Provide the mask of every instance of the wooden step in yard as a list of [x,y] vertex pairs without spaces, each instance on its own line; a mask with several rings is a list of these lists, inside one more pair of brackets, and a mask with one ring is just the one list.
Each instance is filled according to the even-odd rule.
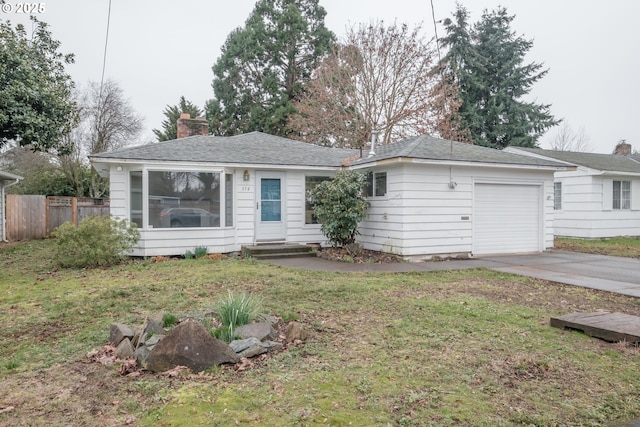
[[624,341],[630,343],[636,343],[640,342],[640,317],[616,312],[595,312],[593,313],[572,313],[565,315],[551,318],[550,325],[557,328],[579,330],[590,336],[602,339],[611,342],[617,342]]
[[242,255],[246,257],[253,257],[259,259],[270,259],[288,257],[295,257],[316,256],[317,247],[308,245],[294,244],[260,244],[262,245],[244,246],[242,248]]

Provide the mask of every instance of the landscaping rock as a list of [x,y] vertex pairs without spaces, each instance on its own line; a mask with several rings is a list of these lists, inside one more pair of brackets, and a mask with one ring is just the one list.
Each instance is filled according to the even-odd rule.
[[296,341],[305,341],[308,337],[308,335],[302,324],[298,322],[292,322],[287,325],[285,332],[285,342],[290,343]]
[[150,349],[146,346],[144,345],[137,348],[134,353],[134,357],[136,358],[138,365],[146,369],[147,367],[146,360],[150,352]]
[[271,324],[264,322],[260,323],[253,323],[246,325],[241,326],[235,329],[235,336],[241,339],[246,339],[252,337],[254,337],[261,341],[269,339],[271,340],[275,339],[276,335],[275,331],[271,325]]
[[144,345],[150,349],[152,349],[159,341],[165,337],[165,335],[163,334],[157,334],[145,340]]
[[259,338],[252,337],[245,339],[232,341],[229,345],[239,356],[249,358],[265,353],[269,351],[280,350],[283,348],[281,343],[270,341],[263,342],[258,339]]
[[261,341],[253,336],[249,338],[240,340],[236,340],[232,341],[229,345],[234,352],[240,353],[248,348],[253,347],[251,346],[259,345]]
[[110,333],[109,342],[117,346],[125,338],[133,339],[134,334],[133,330],[128,326],[124,324],[120,323],[112,323],[110,326]]
[[134,349],[131,343],[130,339],[125,337],[118,345],[115,351],[115,356],[119,359],[125,359],[134,356]]
[[261,313],[257,315],[257,317],[258,321],[263,322],[269,323],[271,326],[275,326],[279,321],[280,320],[276,317],[268,314]]
[[132,344],[134,348],[137,348],[143,344],[144,344],[144,336],[143,338],[144,330],[144,325],[140,326],[138,326],[134,328],[134,335],[132,340]]
[[237,355],[243,358],[250,358],[267,352],[281,350],[284,346],[280,343],[272,341],[266,341],[264,342],[260,342],[256,345],[248,348]]
[[162,327],[165,313],[164,311],[160,311],[147,318],[148,321],[152,321],[156,324],[161,326]]
[[195,372],[202,371],[213,366],[228,363],[236,363],[240,358],[225,342],[212,338],[208,330],[197,321],[186,321],[177,326],[163,339],[156,344],[146,359],[146,368],[155,372],[163,372],[178,366],[186,366]]
[[156,319],[149,318],[145,327],[144,332],[144,333],[148,335],[159,334],[164,334],[165,332],[164,328],[162,326],[162,321],[161,319],[159,323]]

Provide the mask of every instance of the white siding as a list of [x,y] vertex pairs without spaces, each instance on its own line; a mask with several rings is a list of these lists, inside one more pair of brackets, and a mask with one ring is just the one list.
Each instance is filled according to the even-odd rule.
[[[574,173],[563,173],[561,178],[555,178],[563,183],[563,201],[562,210],[555,212],[554,228],[556,236],[586,238],[600,238],[620,236],[640,236],[640,182],[636,177],[605,177],[594,175],[588,175],[579,170]],[[631,209],[613,209],[612,202],[612,180],[631,180]]]
[[[140,241],[131,253],[136,256],[160,256],[183,255],[188,251],[200,246],[206,247],[210,253],[227,253],[239,251],[243,245],[255,244],[256,186],[256,170],[248,169],[249,181],[243,180],[244,168],[226,172],[234,174],[234,218],[233,227],[185,229],[176,230],[140,228]],[[287,171],[285,175],[287,232],[287,242],[298,243],[318,242],[326,244],[326,239],[320,231],[320,225],[309,225],[304,223],[304,185],[305,173],[301,171]],[[110,178],[111,214],[121,218],[129,219],[129,169],[125,167],[123,171],[117,171],[114,165],[111,169]],[[310,175],[326,175],[326,172],[310,173]],[[133,170],[140,170],[141,165],[136,165]],[[146,193],[143,198],[146,207]]]
[[323,172],[287,171],[287,207],[288,211],[287,230],[287,242],[304,244],[309,243],[319,243],[323,245],[327,245],[327,238],[321,233],[319,224],[305,224],[305,176],[333,176]]
[[[473,249],[474,199],[474,183],[479,180],[537,185],[541,192],[539,240],[542,250],[553,246],[553,171],[530,171],[518,169],[471,167],[453,167],[413,163],[407,163],[386,168],[378,167],[376,171],[387,171],[387,196],[369,198],[371,204],[367,218],[361,223],[359,240],[366,248],[394,253],[407,258],[428,258],[433,255],[472,254]],[[451,181],[456,183],[455,189],[448,186]]]
[[128,182],[129,170],[125,169],[120,171],[117,171],[115,166],[111,166],[110,171],[110,190],[109,194],[110,200],[110,214],[119,218],[130,220],[129,213],[129,205]]

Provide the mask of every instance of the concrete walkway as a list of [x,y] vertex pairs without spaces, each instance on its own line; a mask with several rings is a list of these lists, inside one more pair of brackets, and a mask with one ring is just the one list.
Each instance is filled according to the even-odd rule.
[[640,259],[617,257],[553,250],[536,254],[480,257],[466,260],[408,263],[366,264],[357,264],[331,261],[312,257],[272,259],[270,263],[290,267],[321,271],[344,272],[419,272],[466,269],[483,267],[498,271],[511,273],[572,285],[612,292],[640,298]]

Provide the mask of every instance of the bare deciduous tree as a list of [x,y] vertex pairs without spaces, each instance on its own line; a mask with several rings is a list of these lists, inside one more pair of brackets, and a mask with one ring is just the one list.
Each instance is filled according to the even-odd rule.
[[134,111],[129,102],[124,96],[123,92],[117,83],[111,80],[106,80],[102,87],[97,83],[90,83],[83,104],[83,115],[88,121],[89,141],[88,147],[89,155],[117,149],[135,142],[142,129],[143,118]]
[[[435,135],[447,139],[462,142],[471,143],[469,131],[463,127],[460,117],[457,113],[462,103],[456,85],[451,83],[446,79],[441,76],[431,90],[429,102],[432,113],[431,116],[432,120],[431,124],[432,128],[431,132]],[[442,67],[437,67],[433,72],[440,74]]]
[[586,132],[584,127],[580,127],[577,131],[573,129],[567,121],[563,121],[563,122],[556,132],[550,144],[552,150],[561,151],[586,152],[591,152],[592,150],[589,144],[590,139]]
[[[102,197],[107,190],[108,185],[92,168],[87,174],[88,163],[87,156],[98,153],[113,150],[136,143],[142,130],[143,118],[135,112],[118,84],[111,80],[106,80],[101,88],[99,83],[90,82],[83,92],[77,95],[80,112],[80,122],[67,138],[66,145],[71,149],[68,155],[58,157],[59,164],[70,182],[75,187],[77,197],[87,195],[94,198]],[[83,194],[86,190],[89,194]]]
[[404,137],[436,131],[437,113],[431,99],[431,93],[436,83],[432,70],[434,59],[432,44],[422,36],[420,26],[410,29],[407,25],[395,23],[389,26],[380,21],[369,25],[360,25],[348,30],[345,39],[315,72],[307,88],[307,92],[296,105],[298,113],[290,120],[290,126],[303,140],[317,144],[346,147],[359,147],[369,140],[372,129],[378,130],[382,145]]

